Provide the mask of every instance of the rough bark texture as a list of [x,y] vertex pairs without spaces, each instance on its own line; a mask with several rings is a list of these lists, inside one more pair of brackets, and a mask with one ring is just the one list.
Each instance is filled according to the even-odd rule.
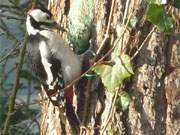
[[[105,48],[103,49],[102,56],[109,50],[118,38],[119,27],[123,21],[125,22],[133,10],[133,16],[138,16],[139,20],[136,28],[128,28],[119,43],[121,46],[120,52],[126,52],[132,57],[137,50],[146,38],[148,36],[148,40],[143,46],[136,57],[132,60],[134,67],[134,74],[130,79],[126,81],[123,87],[127,90],[133,98],[133,102],[130,104],[129,109],[123,112],[118,110],[113,109],[113,116],[109,121],[107,129],[102,133],[101,129],[108,118],[112,101],[114,97],[112,93],[105,92],[104,88],[99,78],[88,80],[84,78],[81,79],[76,91],[77,97],[77,101],[73,104],[77,109],[77,113],[82,123],[83,134],[106,134],[110,133],[117,134],[140,135],[177,135],[180,128],[180,104],[179,106],[180,98],[180,37],[177,30],[173,35],[166,35],[156,29],[149,35],[150,31],[153,29],[153,25],[145,21],[143,16],[145,11],[143,1],[139,0],[130,0],[129,6],[126,8],[127,0],[116,0],[109,36],[109,37],[105,43]],[[94,20],[92,29],[91,42],[93,50],[96,51],[104,38],[112,2],[111,0],[95,0],[95,5]],[[50,102],[46,101],[41,104],[42,108],[41,125],[41,134],[53,135],[57,135],[61,134],[62,128],[60,122],[58,109],[54,108]],[[71,4],[71,0],[49,0],[49,9],[50,9],[61,26],[66,27],[67,21],[67,17]],[[88,56],[83,65],[84,71],[89,67],[89,63],[87,61],[93,56]],[[67,134],[70,134],[71,130],[67,124],[66,129]],[[127,16],[124,20],[123,17],[127,12]],[[43,93],[41,98],[44,98],[45,93]],[[65,34],[60,33],[65,37]]]
[[[59,117],[59,112],[58,108],[53,106],[51,102],[48,100],[46,100],[41,103],[42,109],[41,107],[42,112],[41,116],[40,133],[42,135],[58,135],[62,134],[63,130],[62,132],[61,121]],[[43,99],[47,98],[46,94],[43,89],[42,92],[43,90],[42,94],[41,99]]]
[[132,81],[132,85],[130,88],[135,99],[133,104],[134,105],[129,108],[129,112],[127,116],[128,117],[126,125],[127,128],[130,128],[127,131],[128,134],[146,134],[150,135],[159,134],[165,134],[166,132],[165,128],[166,126],[166,114],[167,102],[165,94],[164,76],[165,72],[166,62],[166,48],[167,44],[165,38],[165,37],[162,33],[155,31],[150,38],[148,42],[142,49],[139,53],[136,64],[136,69],[135,74]]

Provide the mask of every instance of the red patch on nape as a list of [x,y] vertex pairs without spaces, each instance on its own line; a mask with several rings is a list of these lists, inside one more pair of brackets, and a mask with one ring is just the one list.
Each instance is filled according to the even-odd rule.
[[31,13],[33,9],[30,9],[27,13],[27,15],[31,15],[29,14]]

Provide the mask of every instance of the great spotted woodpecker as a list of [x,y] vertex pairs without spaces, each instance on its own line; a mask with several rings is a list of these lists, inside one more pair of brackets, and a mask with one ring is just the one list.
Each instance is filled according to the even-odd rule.
[[[57,33],[53,31],[53,28],[57,28],[56,22],[51,20],[52,14],[47,9],[41,8],[36,8],[29,11],[27,15],[26,26],[28,34],[28,38],[27,53],[32,65],[33,70],[34,70],[51,101],[55,106],[65,106],[66,115],[70,114],[72,109],[73,109],[72,104],[72,94],[73,96],[72,86],[64,90],[62,90],[76,78],[81,75],[81,62],[77,55],[76,55],[64,41]],[[68,108],[68,107],[72,108],[69,111]]]

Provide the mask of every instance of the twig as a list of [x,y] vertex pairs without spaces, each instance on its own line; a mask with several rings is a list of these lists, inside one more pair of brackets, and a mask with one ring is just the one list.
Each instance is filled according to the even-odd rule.
[[[13,71],[14,73],[14,70],[17,68],[16,67],[12,67],[5,75],[5,71],[1,73],[4,73],[2,81],[4,82],[8,79],[9,73],[10,75]],[[7,61],[6,60],[6,62],[7,62]]]
[[[126,30],[132,15],[132,12],[131,12],[125,26],[124,27],[124,28],[121,33],[117,41],[111,49],[101,58],[96,62],[85,72],[80,76],[75,79],[69,84],[64,88],[60,90],[64,90],[71,86],[76,82],[82,78],[83,76],[84,78],[84,75],[88,73],[88,72],[92,70],[92,68],[93,68],[100,63],[108,56],[109,56],[112,51],[117,47],[119,41],[122,37],[124,34]],[[41,100],[39,101],[42,102],[45,100],[47,100],[51,97],[55,96],[57,93],[58,92],[55,93],[48,97]]]
[[[118,42],[122,37],[124,35],[124,31],[125,32],[129,22],[132,15],[132,12],[131,12],[127,21],[122,32],[121,33],[117,41],[111,49],[101,58],[96,62],[85,72],[80,76],[76,78],[69,84],[62,89],[60,90],[64,90],[71,86],[76,82],[82,78],[83,76],[84,78],[84,75],[88,73],[88,72],[92,70],[92,68],[93,68],[100,63],[108,56],[110,55],[110,54],[115,48],[118,44]],[[38,101],[41,102],[42,102],[47,100],[51,97],[55,96],[57,93],[58,92],[55,93],[48,97],[44,98],[41,100]],[[32,103],[29,105],[39,104],[35,102],[33,103]],[[103,44],[104,40],[103,40],[101,44],[102,45],[105,45]]]
[[[101,54],[103,49],[105,45],[105,43],[107,40],[109,36],[109,32],[111,24],[112,16],[114,9],[115,1],[117,0],[113,0],[111,6],[110,14],[109,16],[108,23],[106,31],[104,38],[99,47],[96,53],[96,55],[94,59],[93,58],[93,63],[96,62]],[[88,110],[89,109],[88,105],[89,107],[90,97],[89,95],[91,90],[92,79],[88,79],[86,91],[85,98],[86,96],[85,100],[83,114],[82,123],[85,127],[88,119],[88,115],[89,113]]]
[[20,48],[20,46],[17,46],[13,48],[8,52],[7,53],[7,54],[0,59],[0,63],[1,63],[11,55],[16,49]]
[[0,4],[0,8],[8,8],[6,9],[12,8],[19,9],[19,7],[15,6],[11,5],[13,6],[8,5]]
[[142,48],[145,44],[146,42],[154,31],[155,29],[155,28],[154,26],[147,36],[138,49],[131,58],[132,61],[138,54]]
[[[103,127],[101,131],[101,135],[103,135],[112,117],[114,113],[115,109],[115,104],[119,90],[120,89],[118,89],[115,94],[113,100],[112,104],[111,102],[111,107],[109,112],[108,119],[107,118],[106,123],[101,127]],[[131,12],[130,13],[129,17],[126,23],[126,26],[125,23],[125,22],[127,15],[129,4],[129,2],[131,1],[127,0],[126,5],[126,6],[123,19],[123,24],[124,26],[125,24],[125,28],[122,34],[124,34],[125,30],[126,30],[127,26],[129,23],[131,17],[133,13],[133,11]],[[117,47],[118,42],[121,40],[123,35],[120,35],[120,38],[119,38],[114,46],[114,49],[116,45]]]
[[126,2],[125,9],[123,17],[122,25],[126,24],[125,23],[125,19],[126,20],[129,7],[129,4],[130,0],[127,0]]
[[126,30],[129,23],[130,19],[132,15],[132,11],[131,14],[130,14],[128,19],[124,27],[124,28],[116,42],[112,48],[100,59],[96,62],[94,64],[90,69],[90,71],[93,67],[102,62],[102,60],[103,60],[108,56],[109,56],[112,51],[117,47],[118,43],[124,34]]
[[180,126],[179,126],[174,135],[178,135],[178,133],[180,130]]
[[9,30],[7,26],[7,25],[1,17],[0,20],[0,24],[1,22],[0,28],[5,32],[7,32],[5,33],[16,41],[14,42],[19,42],[19,41]]
[[[113,0],[112,2],[111,11],[110,9],[110,14],[107,27],[105,36],[98,49],[96,53],[98,56],[104,47],[105,43],[109,36],[109,32],[112,18],[112,16],[114,9],[115,1],[117,0]],[[96,55],[96,57],[97,57],[97,56]]]
[[24,133],[28,132],[28,128],[29,130],[33,123],[36,123],[38,127],[38,128],[40,132],[40,127],[39,123],[37,119],[39,118],[39,115],[35,116],[34,115],[31,119],[31,123],[30,121],[29,125],[26,126],[24,130],[23,128],[23,133]]
[[8,19],[13,19],[18,20],[25,21],[25,18],[21,18],[13,16],[2,14],[0,14],[0,16],[5,18]]
[[[131,0],[127,0],[125,5],[125,9],[123,17],[122,26],[126,25],[125,24],[125,20],[126,21],[129,7],[130,1]],[[122,38],[119,42],[121,43],[121,48],[120,49],[122,54],[123,46],[123,40]]]
[[105,125],[101,127],[103,127],[101,131],[101,135],[103,135],[103,134],[107,127],[111,119],[113,114],[114,114],[115,106],[115,104],[119,90],[120,89],[117,89],[115,94],[114,94],[112,103],[111,104],[111,108],[109,112],[108,118],[105,124],[103,124]]
[[11,116],[13,115],[11,115],[13,112],[15,101],[16,96],[19,86],[20,78],[20,74],[23,64],[25,52],[27,39],[27,34],[25,34],[25,35],[22,48],[20,51],[19,58],[18,57],[18,62],[16,70],[16,77],[12,91],[12,95],[11,93],[8,109],[8,111],[6,119],[4,126],[3,135],[8,135],[9,128],[11,123]]
[[[118,44],[118,42],[122,37],[124,35],[124,31],[125,32],[129,22],[132,15],[132,12],[131,12],[127,21],[123,30],[119,36],[118,40],[117,41],[111,49],[100,59],[96,62],[85,72],[80,76],[78,77],[74,80],[68,85],[63,89],[62,90],[66,89],[70,86],[72,85],[80,79],[87,73],[92,70],[92,68],[96,66],[98,64],[102,62],[106,57],[110,55],[110,54],[115,48]],[[39,104],[39,102],[42,102],[47,100],[52,96],[56,95],[58,93],[55,93],[53,94],[49,97],[43,98],[42,100],[36,101],[33,102],[28,105],[30,105]]]

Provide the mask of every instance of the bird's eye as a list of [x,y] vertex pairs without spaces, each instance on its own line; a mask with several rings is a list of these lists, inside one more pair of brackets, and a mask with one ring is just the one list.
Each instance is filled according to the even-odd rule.
[[48,14],[47,17],[48,20],[51,19],[51,18]]

